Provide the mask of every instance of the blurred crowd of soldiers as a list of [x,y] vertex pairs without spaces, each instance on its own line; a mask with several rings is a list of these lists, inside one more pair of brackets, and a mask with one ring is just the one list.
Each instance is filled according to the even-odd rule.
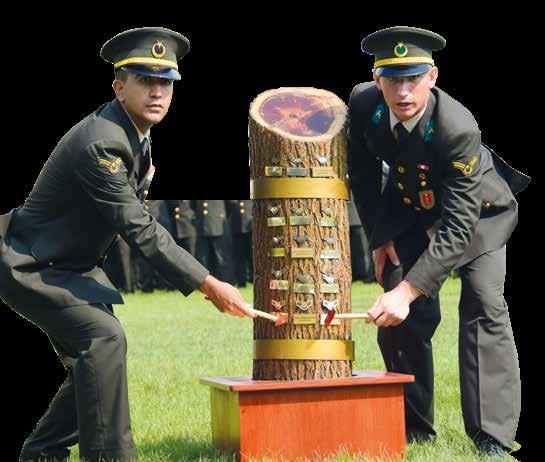
[[[193,255],[219,279],[241,287],[253,281],[252,232],[252,200],[147,200],[145,206],[149,213],[172,234],[177,243]],[[126,292],[133,292],[138,289],[144,292],[150,292],[155,289],[174,290],[174,288],[153,269],[137,251],[132,250],[119,236],[104,262],[104,268],[108,276],[117,288]],[[374,267],[365,232],[352,201],[349,201],[349,213],[352,275],[354,281],[359,280],[369,283],[375,282]]]

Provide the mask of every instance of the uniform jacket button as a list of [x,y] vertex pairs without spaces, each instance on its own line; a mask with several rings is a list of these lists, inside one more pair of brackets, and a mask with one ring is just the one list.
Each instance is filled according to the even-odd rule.
[[203,205],[204,207],[208,207],[208,203],[206,202],[204,202]]
[[404,203],[408,205],[412,203],[411,199],[408,197],[406,197],[403,199]]
[[398,172],[402,174],[405,173],[405,168],[402,166],[398,166],[397,171],[398,169]]
[[427,182],[426,181],[422,181],[421,183],[421,187],[426,187],[427,186]]
[[240,213],[243,214],[245,213],[245,210],[244,209],[240,209]]
[[180,212],[180,211],[179,207],[177,207],[174,209],[176,213]]
[[209,214],[208,213],[208,210],[204,210],[203,213],[205,215]]
[[175,216],[176,219],[179,219],[180,217],[179,213],[178,215],[177,213]]
[[244,202],[241,201],[239,204],[242,208],[244,206]]
[[404,190],[404,187],[402,183],[398,183],[398,187],[400,190]]
[[49,261],[48,265],[49,263],[49,266],[53,266],[54,264],[54,262],[53,261]]
[[489,208],[491,207],[491,203],[489,202],[485,202],[484,205],[485,208]]

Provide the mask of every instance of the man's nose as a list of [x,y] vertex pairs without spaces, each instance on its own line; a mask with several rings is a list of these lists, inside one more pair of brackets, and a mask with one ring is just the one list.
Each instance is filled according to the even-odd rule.
[[150,95],[155,97],[159,97],[162,96],[163,92],[163,88],[161,84],[159,83],[153,83],[150,87]]

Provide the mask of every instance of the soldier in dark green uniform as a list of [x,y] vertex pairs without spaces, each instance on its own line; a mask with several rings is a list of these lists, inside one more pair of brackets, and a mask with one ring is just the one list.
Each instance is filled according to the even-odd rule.
[[190,200],[166,200],[167,207],[169,215],[174,224],[174,235],[177,243],[194,256],[196,255],[197,232],[196,227],[196,218],[195,211],[192,209]]
[[196,258],[210,270],[211,274],[215,275],[220,279],[235,283],[233,260],[231,257],[231,239],[227,224],[227,215],[226,211],[225,200],[195,200],[190,202],[195,213],[195,224],[197,231],[197,235]]
[[[349,175],[356,205],[374,251],[376,277],[385,289],[370,311],[370,321],[378,325],[378,340],[388,371],[415,374],[416,382],[406,387],[406,422],[408,441],[434,439],[432,336],[440,320],[438,291],[452,268],[459,268],[462,287],[460,303],[459,350],[462,409],[466,431],[478,447],[492,458],[504,456],[513,445],[520,411],[520,378],[517,354],[507,308],[503,295],[506,259],[506,243],[517,223],[517,203],[513,195],[527,187],[529,178],[513,169],[481,142],[479,128],[471,113],[459,102],[435,86],[438,73],[431,52],[443,48],[446,40],[434,32],[408,27],[395,27],[373,33],[362,41],[362,51],[375,55],[374,81],[357,85],[351,95],[349,105]],[[381,194],[382,162],[389,166],[388,182]]]
[[189,50],[189,41],[178,33],[162,28],[145,28],[127,31],[109,40],[101,50],[101,57],[114,64],[116,78],[113,84],[116,98],[82,120],[63,137],[46,162],[29,196],[23,205],[0,218],[0,296],[7,305],[46,332],[69,374],[46,412],[24,444],[21,455],[23,461],[67,460],[69,446],[79,443],[81,457],[89,461],[107,460],[134,461],[136,457],[130,422],[126,370],[126,340],[123,328],[113,312],[112,304],[124,303],[121,296],[108,279],[101,266],[108,249],[118,234],[136,251],[140,252],[169,282],[187,296],[196,289],[202,290],[220,311],[239,316],[250,315],[238,290],[214,277],[187,252],[178,246],[168,232],[145,210],[141,201],[153,171],[149,147],[149,129],[166,115],[172,98],[173,81],[181,79],[176,64]]
[[232,233],[232,252],[236,282],[237,287],[245,287],[247,282],[253,282],[253,260],[252,237],[252,216],[253,204],[250,198],[245,200],[231,200],[227,201],[228,209],[228,216]]

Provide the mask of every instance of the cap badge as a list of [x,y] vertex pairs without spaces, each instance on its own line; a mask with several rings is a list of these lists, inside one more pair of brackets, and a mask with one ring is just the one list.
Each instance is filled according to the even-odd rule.
[[403,42],[399,42],[395,47],[394,50],[394,54],[398,57],[404,57],[408,54],[408,50],[406,46]]
[[164,44],[160,41],[158,41],[153,45],[152,50],[152,54],[155,58],[159,59],[163,57],[164,56],[166,52],[166,48]]

